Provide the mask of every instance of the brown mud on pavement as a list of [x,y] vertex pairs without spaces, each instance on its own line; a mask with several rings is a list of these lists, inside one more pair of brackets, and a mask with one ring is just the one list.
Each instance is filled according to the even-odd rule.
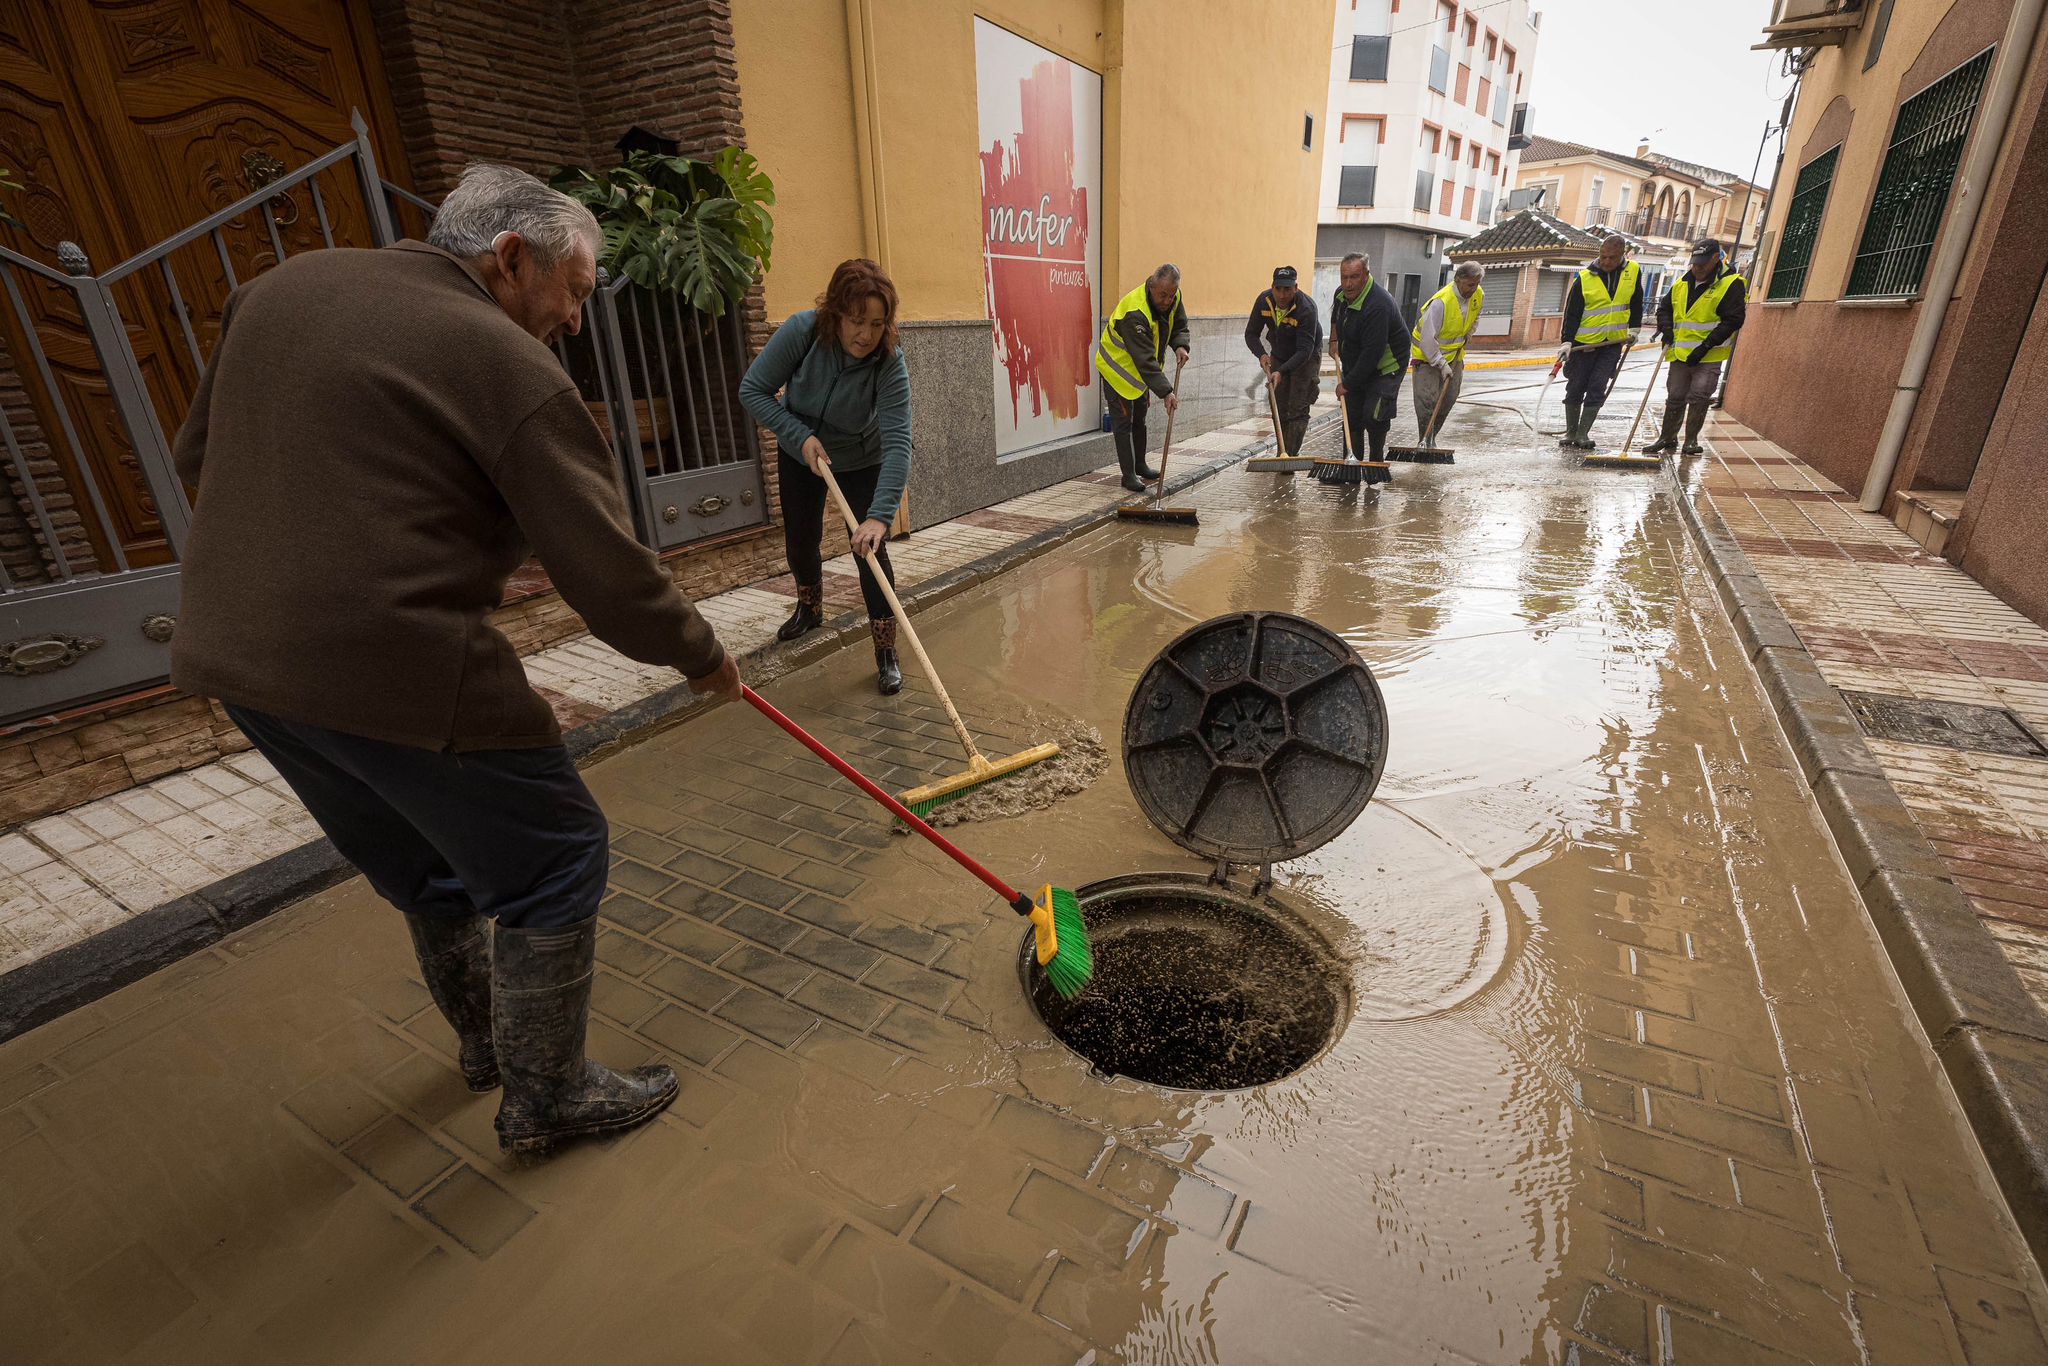
[[[646,1130],[525,1167],[497,1157],[490,1098],[466,1095],[393,913],[352,883],[0,1049],[0,1357],[11,1362],[1368,1362],[2038,1362],[2043,1291],[1657,481],[1577,471],[1488,418],[1459,427],[1457,467],[1404,469],[1374,503],[1303,480],[1233,472],[1202,488],[1199,533],[1113,527],[947,605],[925,627],[976,727],[1000,750],[1028,706],[1066,713],[1113,737],[1137,674],[1187,624],[1233,609],[1293,609],[1347,634],[1372,663],[1391,709],[1392,749],[1381,793],[1346,835],[1279,871],[1278,895],[1345,958],[1350,1006],[1340,1039],[1292,1078],[1211,1096],[1102,1079],[1051,1038],[1019,985],[1020,922],[749,711],[724,707],[592,770],[617,838],[591,1045],[609,1063],[667,1057],[685,1076],[675,1109]],[[1054,806],[954,832],[1016,883],[1204,869],[1142,820],[1118,768]],[[850,652],[769,690],[893,787],[924,779],[958,750],[928,702],[875,699],[865,652]]]

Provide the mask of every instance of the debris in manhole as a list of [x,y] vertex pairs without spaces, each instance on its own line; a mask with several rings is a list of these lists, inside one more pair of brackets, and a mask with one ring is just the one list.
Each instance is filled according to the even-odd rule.
[[1054,1035],[1104,1073],[1180,1089],[1223,1092],[1283,1079],[1315,1059],[1334,1035],[1346,1000],[1339,964],[1305,940],[1305,932],[1212,894],[1154,888],[1100,897],[1081,891],[1097,970],[1091,987],[1073,1000],[1062,1000],[1041,982],[1033,988],[1033,1005]]
[[[997,780],[934,809],[925,819],[934,827],[945,828],[967,822],[999,819],[1049,807],[1057,801],[1084,791],[1101,775],[1106,764],[1106,751],[1099,730],[1078,719],[1032,709],[1025,712],[1024,732],[1058,743],[1060,754],[1008,778]],[[899,822],[894,828],[897,834],[910,833]]]

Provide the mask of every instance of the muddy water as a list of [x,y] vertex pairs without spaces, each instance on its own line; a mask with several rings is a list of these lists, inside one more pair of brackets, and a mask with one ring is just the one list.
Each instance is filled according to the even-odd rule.
[[[1021,748],[1026,708],[1117,735],[1129,689],[1158,649],[1192,622],[1231,610],[1285,608],[1345,633],[1373,666],[1389,705],[1393,742],[1380,795],[1344,836],[1276,872],[1277,891],[1341,956],[1351,1003],[1337,1043],[1279,1084],[1210,1096],[1104,1079],[1049,1034],[1018,984],[1019,921],[926,847],[902,841],[751,712],[724,708],[593,770],[619,844],[590,1047],[616,1065],[667,1056],[686,1078],[676,1110],[646,1131],[532,1167],[496,1157],[489,1099],[465,1096],[392,914],[352,883],[216,951],[0,1048],[0,1359],[29,1361],[1384,1362],[2040,1361],[2040,1289],[1656,479],[1577,471],[1507,415],[1464,409],[1447,428],[1456,466],[1405,470],[1377,493],[1233,472],[1197,489],[1199,529],[1115,526],[952,602],[920,625],[962,706]],[[1061,800],[950,832],[1014,884],[1210,871],[1144,823],[1116,766]],[[773,683],[770,698],[904,787],[958,762],[915,687],[879,712],[862,650]]]

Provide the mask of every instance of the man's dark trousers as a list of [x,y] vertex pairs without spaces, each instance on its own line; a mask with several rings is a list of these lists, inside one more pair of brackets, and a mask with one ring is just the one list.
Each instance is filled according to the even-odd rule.
[[342,855],[361,870],[377,893],[409,915],[438,915],[476,912],[516,929],[562,928],[595,917],[606,886],[609,826],[563,747],[450,753],[385,743],[229,705],[228,714],[279,772]]
[[1151,400],[1149,390],[1135,399],[1127,399],[1111,390],[1107,395],[1114,440],[1121,469],[1125,475],[1141,473],[1149,468],[1146,458],[1147,434],[1146,422]]
[[1592,404],[1596,407],[1603,404],[1609,392],[1625,349],[1623,342],[1608,345],[1574,350],[1566,360],[1564,370],[1567,386],[1564,402],[1569,405]]
[[1398,397],[1405,371],[1377,376],[1367,385],[1348,389],[1343,402],[1350,429],[1350,450],[1355,458],[1381,459],[1384,454],[1386,439],[1398,406]]
[[1284,454],[1291,456],[1299,456],[1313,406],[1320,392],[1320,374],[1312,361],[1293,370],[1280,372],[1275,383],[1275,395],[1284,441]]

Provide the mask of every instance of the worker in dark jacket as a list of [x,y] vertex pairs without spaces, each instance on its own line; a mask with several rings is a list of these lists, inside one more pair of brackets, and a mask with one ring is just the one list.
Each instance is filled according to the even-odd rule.
[[1274,270],[1271,288],[1257,296],[1243,334],[1248,348],[1259,360],[1279,413],[1284,455],[1298,456],[1312,408],[1320,392],[1321,324],[1313,299],[1299,290],[1296,268],[1285,265]]
[[1559,444],[1565,449],[1594,449],[1589,432],[1615,380],[1626,349],[1644,322],[1644,295],[1639,264],[1627,260],[1627,243],[1620,235],[1610,235],[1603,241],[1596,261],[1575,274],[1566,296],[1562,335],[1566,342],[1565,371],[1567,386],[1564,404],[1568,429]]
[[1662,430],[1658,440],[1643,450],[1648,454],[1669,454],[1676,448],[1681,418],[1685,428],[1683,454],[1701,454],[1698,438],[1717,388],[1723,364],[1732,353],[1734,336],[1746,319],[1746,281],[1727,264],[1719,241],[1701,240],[1691,255],[1691,268],[1660,301],[1657,318],[1660,339],[1665,343],[1669,374]]
[[1162,363],[1169,350],[1176,357],[1176,374],[1189,356],[1190,334],[1177,265],[1163,264],[1143,283],[1121,299],[1102,330],[1095,353],[1095,365],[1109,391],[1108,400],[1124,489],[1141,494],[1159,474],[1145,460],[1147,442],[1146,419],[1152,394],[1159,396],[1169,414],[1176,411],[1180,398]]
[[1413,341],[1391,295],[1373,280],[1366,256],[1353,252],[1340,263],[1340,287],[1331,305],[1330,350],[1340,366],[1337,393],[1344,400],[1351,450],[1381,460]]
[[596,637],[631,658],[680,670],[696,692],[738,696],[739,674],[713,632],[630,528],[614,455],[550,344],[576,330],[595,281],[599,228],[589,211],[520,171],[473,165],[437,211],[429,242],[297,254],[229,295],[216,345],[174,449],[177,474],[198,492],[185,555],[171,678],[185,692],[218,699],[373,889],[404,912],[428,991],[456,1034],[462,1076],[475,1091],[504,1086],[495,1128],[514,1151],[643,1122],[674,1100],[679,1080],[666,1064],[612,1071],[584,1054],[598,913],[609,869],[607,821],[567,754],[552,708],[529,684],[517,652],[489,618],[530,549]]

